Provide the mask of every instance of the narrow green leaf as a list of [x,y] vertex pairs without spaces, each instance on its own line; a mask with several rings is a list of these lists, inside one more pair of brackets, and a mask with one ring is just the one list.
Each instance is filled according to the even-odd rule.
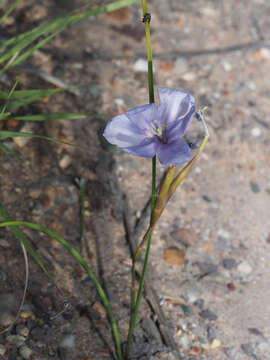
[[[46,114],[34,115],[30,115],[18,116],[12,117],[12,119],[20,121],[44,121],[63,120],[82,119],[89,117],[89,116],[85,114],[71,113],[57,113],[55,114]],[[1,121],[1,117],[0,119]]]
[[21,0],[15,0],[12,5],[8,8],[0,19],[0,24],[2,24],[2,23],[9,15],[14,9],[16,6]]
[[0,130],[0,138],[6,138],[21,137],[25,137],[38,138],[51,141],[58,143],[72,146],[76,146],[76,145],[60,140],[56,138],[49,137],[31,133],[20,132],[4,130]]
[[[10,228],[10,229],[16,237],[25,247],[29,253],[40,267],[50,280],[52,280],[52,276],[49,273],[41,260],[33,249],[30,244],[21,232],[16,226],[15,226]],[[3,220],[7,221],[11,221],[11,219],[8,213],[2,204],[0,202],[0,216]]]
[[32,52],[44,45],[46,43],[63,30],[70,24],[80,21],[89,17],[116,10],[121,8],[133,4],[139,0],[118,0],[106,5],[89,10],[73,15],[61,17],[53,20],[46,24],[34,29],[31,31],[16,37],[7,41],[0,45],[0,46],[5,47],[15,42],[15,45],[4,54],[0,58],[0,63],[2,63],[14,55],[19,53],[38,38],[43,35],[50,33],[52,33],[37,44],[32,48],[23,54],[12,63],[6,66],[0,73],[2,73],[8,69],[14,66],[19,62],[22,61],[32,54]]

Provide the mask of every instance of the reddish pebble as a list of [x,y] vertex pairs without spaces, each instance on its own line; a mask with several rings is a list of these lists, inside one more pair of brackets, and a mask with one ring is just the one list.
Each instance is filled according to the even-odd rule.
[[231,291],[235,291],[236,289],[236,288],[233,282],[231,282],[227,284],[227,288]]
[[267,243],[270,244],[270,234],[269,234],[266,240]]

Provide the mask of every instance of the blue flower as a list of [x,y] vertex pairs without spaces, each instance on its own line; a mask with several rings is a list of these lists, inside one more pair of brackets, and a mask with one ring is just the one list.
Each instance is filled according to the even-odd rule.
[[161,164],[168,165],[175,165],[184,163],[188,161],[191,155],[191,150],[188,145],[182,138],[185,133],[190,122],[194,116],[195,112],[195,104],[194,97],[187,93],[178,90],[166,88],[158,88],[159,98],[159,104],[158,108],[153,104],[149,104],[138,107],[114,117],[108,122],[103,135],[110,143],[116,145],[123,150],[135,155],[150,158],[157,154]]

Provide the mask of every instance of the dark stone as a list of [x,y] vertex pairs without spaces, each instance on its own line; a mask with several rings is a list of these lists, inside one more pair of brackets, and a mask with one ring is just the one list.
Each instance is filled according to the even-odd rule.
[[236,261],[232,258],[227,258],[223,259],[223,267],[228,270],[230,270],[236,266]]
[[254,182],[250,181],[250,187],[253,193],[258,193],[260,192],[260,188],[258,184]]
[[196,262],[195,265],[197,265],[199,267],[200,271],[201,272],[203,276],[209,275],[217,272],[218,268],[218,266],[212,263],[206,262]]
[[201,317],[205,320],[214,321],[216,321],[218,317],[217,316],[215,313],[208,309],[204,310],[203,310],[199,313],[200,317]]
[[213,202],[212,201],[212,199],[207,195],[202,195],[202,199],[209,203]]
[[190,314],[191,316],[193,312],[191,307],[184,304],[180,304],[181,307],[184,313],[184,315],[189,316]]
[[209,342],[210,344],[212,340],[216,338],[216,329],[213,327],[209,326],[207,329],[207,338]]
[[204,306],[204,299],[199,299],[197,300],[192,304],[202,310]]

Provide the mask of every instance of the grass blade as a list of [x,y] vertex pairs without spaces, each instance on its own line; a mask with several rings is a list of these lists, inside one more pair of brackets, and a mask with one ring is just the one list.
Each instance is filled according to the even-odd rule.
[[[33,249],[30,244],[21,232],[15,225],[14,227],[10,228],[10,229],[17,239],[22,243],[29,253],[40,267],[52,282],[53,280],[52,276],[49,273],[41,260]],[[7,221],[11,221],[11,219],[8,213],[2,204],[0,202],[0,216],[3,220]]]
[[21,0],[15,0],[13,4],[8,8],[4,14],[0,19],[0,26],[2,23],[9,15],[14,9],[16,6]]
[[25,137],[38,138],[51,141],[58,143],[72,146],[76,146],[76,145],[60,140],[59,139],[45,136],[31,133],[22,132],[10,131],[6,130],[2,130],[1,132],[0,130],[0,138],[6,138],[21,137]]
[[[12,117],[12,119],[20,121],[46,121],[63,120],[82,119],[88,118],[89,116],[85,114],[73,113],[58,113],[54,114],[48,114],[30,115],[18,116]],[[0,119],[1,121],[1,117]]]

